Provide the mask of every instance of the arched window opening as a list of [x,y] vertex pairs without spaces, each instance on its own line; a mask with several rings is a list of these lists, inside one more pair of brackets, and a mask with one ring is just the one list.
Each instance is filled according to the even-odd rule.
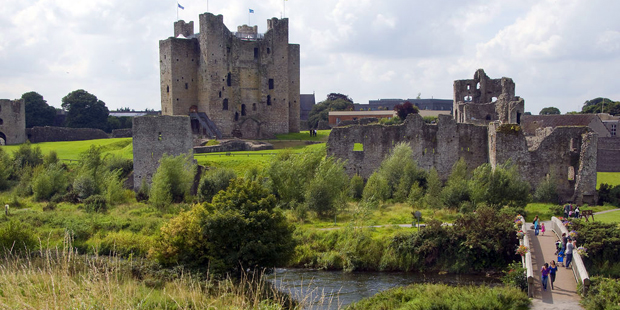
[[241,115],[244,116],[246,115],[246,105],[244,104],[242,104],[241,109]]

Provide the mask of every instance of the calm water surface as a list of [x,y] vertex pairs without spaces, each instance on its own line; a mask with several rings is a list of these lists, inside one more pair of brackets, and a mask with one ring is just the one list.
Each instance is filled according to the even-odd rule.
[[289,293],[293,298],[308,305],[307,309],[337,309],[390,288],[417,283],[443,283],[453,285],[481,285],[485,284],[496,285],[501,281],[481,275],[464,275],[428,273],[408,273],[396,272],[392,273],[384,272],[361,272],[345,273],[341,271],[321,271],[301,269],[276,269],[275,273],[268,277],[270,282],[274,283],[279,290]]

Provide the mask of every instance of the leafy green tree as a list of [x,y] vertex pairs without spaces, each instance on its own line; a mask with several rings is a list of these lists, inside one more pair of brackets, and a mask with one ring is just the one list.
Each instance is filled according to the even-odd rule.
[[351,178],[350,182],[349,193],[350,197],[354,199],[358,199],[362,198],[364,187],[364,181],[362,177],[356,174],[356,175]]
[[32,91],[23,94],[21,98],[25,101],[25,111],[26,127],[31,128],[35,126],[51,126],[54,124],[54,120],[56,113],[56,109],[53,107],[48,105],[47,101],[39,94],[36,92]]
[[178,203],[184,201],[185,197],[189,195],[194,178],[196,168],[189,155],[170,156],[165,154],[160,160],[160,164],[152,179],[152,183],[149,195],[149,202],[154,206],[161,209],[173,203]]
[[284,206],[290,207],[296,203],[303,203],[305,199],[305,188],[314,177],[316,169],[325,155],[325,148],[314,149],[295,154],[290,151],[284,151],[275,156],[266,171],[269,182],[269,187]]
[[561,114],[560,110],[558,108],[554,107],[545,107],[540,111],[539,115],[557,115]]
[[328,121],[329,111],[340,111],[353,110],[353,101],[347,96],[342,94],[334,93],[330,93],[327,97],[327,99],[313,106],[309,114],[308,122],[309,128],[317,128],[319,121]]
[[13,159],[14,165],[13,169],[14,173],[18,174],[17,177],[21,176],[21,171],[26,167],[30,167],[32,168],[37,166],[43,164],[43,156],[41,151],[38,146],[32,147],[28,140],[27,142],[19,146],[18,150],[13,153]]
[[36,173],[32,183],[32,188],[35,200],[39,201],[46,200],[50,200],[56,193],[61,195],[65,193],[69,184],[67,172],[62,165],[53,164],[44,169],[41,165],[38,173]]
[[468,184],[469,175],[467,169],[467,165],[464,159],[460,158],[453,166],[452,172],[446,183],[446,185],[441,192],[441,199],[444,205],[453,208],[459,207],[463,201],[470,201],[470,192]]
[[530,187],[529,183],[521,179],[516,167],[510,163],[497,166],[494,170],[489,163],[480,166],[475,169],[470,184],[469,182],[472,200],[475,204],[484,203],[497,209],[504,206],[519,207],[525,207],[530,200]]
[[212,199],[219,191],[224,190],[229,186],[231,180],[238,178],[235,173],[232,169],[221,168],[217,168],[208,171],[203,175],[200,181],[198,189],[198,197],[200,202],[211,202]]
[[608,113],[612,115],[620,115],[620,102],[609,100],[611,99],[598,97],[594,99],[590,100],[584,102],[581,113]]
[[161,236],[151,255],[164,264],[179,264],[200,269],[209,268],[211,275],[223,275],[227,273],[238,274],[247,268],[270,268],[280,266],[289,260],[294,250],[293,228],[276,208],[276,197],[258,182],[241,179],[237,179],[232,181],[227,189],[218,193],[213,199],[212,203],[194,206],[190,211],[184,212],[172,219],[161,228]]
[[438,209],[444,206],[441,199],[440,200],[442,189],[442,182],[439,177],[437,170],[433,167],[428,175],[427,182],[427,188],[425,196],[425,203],[427,207],[432,208]]
[[68,111],[66,121],[68,127],[77,128],[95,128],[105,130],[108,128],[108,119],[109,111],[104,102],[98,99],[95,95],[91,94],[84,90],[80,89],[70,93],[66,96],[62,98],[62,107]]
[[339,205],[343,205],[348,187],[349,180],[346,174],[343,162],[332,157],[328,157],[323,159],[317,168],[315,175],[307,187],[305,195],[305,201],[309,210],[316,212],[319,217],[323,217],[330,216],[337,212]]
[[11,175],[11,160],[9,154],[2,148],[0,148],[0,191],[8,189],[10,184],[9,179]]

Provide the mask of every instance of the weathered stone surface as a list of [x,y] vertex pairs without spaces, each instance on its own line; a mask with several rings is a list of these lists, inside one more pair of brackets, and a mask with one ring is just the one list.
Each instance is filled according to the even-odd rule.
[[105,139],[109,138],[108,134],[99,129],[89,128],[79,128],[57,127],[46,126],[44,127],[35,127],[26,129],[26,132],[28,140],[33,143],[63,141],[75,141],[99,139]]
[[0,138],[2,143],[8,145],[24,143],[26,141],[25,126],[25,104],[24,100],[14,100],[0,99]]
[[485,125],[493,121],[500,121],[503,123],[508,123],[519,124],[521,116],[524,112],[524,100],[515,95],[515,85],[512,79],[504,77],[500,79],[490,79],[485,73],[483,69],[478,69],[474,75],[473,79],[458,80],[454,81],[454,101],[453,114],[458,123],[467,123]]
[[134,177],[134,189],[138,191],[144,178],[149,185],[153,175],[159,166],[159,161],[164,154],[175,156],[183,154],[192,154],[192,138],[190,120],[189,116],[159,116],[155,117],[147,116],[142,117],[135,117],[133,120],[133,143]]
[[597,168],[597,172],[620,172],[620,137],[609,137],[605,138],[599,137],[598,140]]
[[130,128],[126,128],[124,129],[116,129],[112,130],[112,137],[115,138],[119,138],[132,137],[132,129]]
[[[223,16],[206,13],[200,15],[200,34],[193,34],[193,24],[182,21],[175,22],[175,36],[181,34],[187,38],[170,38],[160,41],[160,58],[161,102],[163,115],[188,115],[189,111],[206,113],[219,129],[224,137],[239,136],[254,139],[280,133],[299,132],[300,110],[300,56],[299,45],[288,43],[288,19],[280,19],[274,18],[267,21],[268,31],[263,35],[258,33],[257,27],[240,26],[237,33],[230,32],[223,22]],[[255,121],[246,123],[247,118]]]

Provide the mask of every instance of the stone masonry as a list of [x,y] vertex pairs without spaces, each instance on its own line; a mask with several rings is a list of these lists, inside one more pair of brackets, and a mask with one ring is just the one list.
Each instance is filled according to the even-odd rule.
[[524,112],[524,100],[515,95],[515,84],[512,79],[504,77],[500,79],[490,79],[486,74],[483,69],[478,69],[474,75],[474,79],[458,80],[454,81],[454,99],[453,114],[458,123],[468,123],[482,125],[486,125],[493,121],[499,121],[503,123],[520,124],[520,120],[521,116]]
[[[492,80],[490,88],[488,79],[481,69],[475,75],[481,79],[455,81],[455,104],[461,97],[463,89],[467,90],[467,85],[476,87],[475,81],[481,81],[480,91],[471,93],[477,98],[471,102],[486,102],[490,96],[499,94],[500,98],[492,103],[494,107],[489,112],[496,112],[490,121],[485,119],[487,126],[472,124],[471,118],[463,118],[440,115],[437,124],[425,124],[421,116],[415,114],[409,115],[403,124],[391,126],[377,124],[363,125],[355,125],[333,128],[327,143],[327,155],[347,160],[345,166],[349,175],[358,174],[366,179],[374,172],[396,144],[400,142],[408,142],[413,150],[413,156],[419,166],[427,170],[436,168],[441,179],[447,180],[453,166],[460,158],[464,158],[469,168],[473,169],[485,163],[490,163],[493,168],[510,161],[518,167],[520,176],[531,184],[533,191],[548,175],[555,181],[559,198],[564,202],[568,201],[592,204],[596,202],[597,143],[597,134],[586,126],[573,126],[546,128],[537,132],[537,136],[527,140],[517,122],[523,109],[523,100],[514,96],[514,84],[511,79]],[[465,116],[469,115],[467,105],[459,101],[458,108]],[[362,144],[363,151],[353,151],[356,142]],[[475,113],[482,112],[487,107],[483,107]],[[511,99],[502,101],[501,97]]]
[[17,100],[0,99],[0,134],[1,142],[7,145],[18,144],[24,143],[26,140],[25,123],[25,102],[21,99]]
[[138,191],[144,178],[149,185],[153,175],[159,166],[159,161],[164,154],[175,156],[183,154],[192,154],[193,143],[190,124],[190,120],[188,116],[144,116],[133,118],[133,148],[134,170],[134,189]]
[[268,31],[264,34],[258,33],[257,27],[241,26],[234,32],[229,31],[223,22],[223,16],[204,13],[199,16],[200,33],[194,35],[193,22],[176,21],[174,26],[175,37],[160,41],[160,80],[162,115],[187,115],[191,113],[205,113],[209,119],[213,121],[224,137],[260,138],[279,133],[299,132],[300,106],[300,45],[288,43],[288,19],[280,19],[274,18],[267,21]]

